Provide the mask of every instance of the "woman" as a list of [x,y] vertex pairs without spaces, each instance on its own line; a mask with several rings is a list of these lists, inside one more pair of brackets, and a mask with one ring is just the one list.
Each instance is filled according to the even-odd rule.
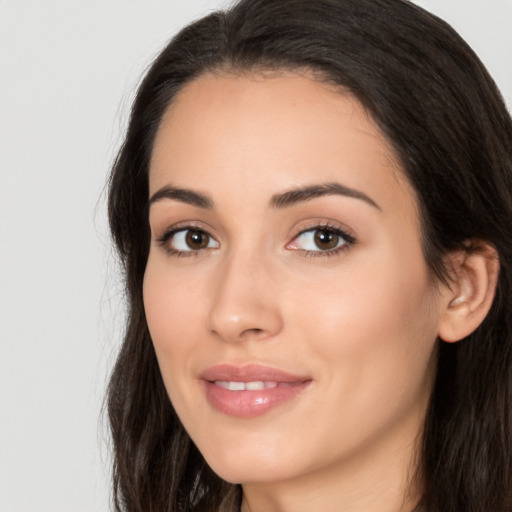
[[229,10],[201,18],[177,35],[155,61],[138,90],[126,139],[111,174],[109,208],[112,233],[125,268],[129,310],[125,339],[109,387],[109,412],[115,452],[114,488],[117,511],[310,511],[503,511],[511,509],[511,331],[512,123],[496,87],[477,57],[448,25],[405,0],[241,0]]

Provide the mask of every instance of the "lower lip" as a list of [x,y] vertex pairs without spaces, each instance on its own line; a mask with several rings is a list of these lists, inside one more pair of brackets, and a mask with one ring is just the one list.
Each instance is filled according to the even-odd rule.
[[208,401],[211,406],[222,413],[231,416],[242,418],[253,418],[261,415],[276,407],[290,401],[303,391],[309,385],[311,381],[305,381],[267,389],[255,390],[231,391],[208,381],[203,381],[205,385],[206,395]]

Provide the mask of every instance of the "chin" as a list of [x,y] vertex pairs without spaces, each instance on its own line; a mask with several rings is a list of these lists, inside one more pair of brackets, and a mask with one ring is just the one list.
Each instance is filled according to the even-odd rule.
[[211,464],[207,461],[214,472],[225,481],[234,484],[254,484],[259,483],[261,484],[280,481],[288,479],[293,476],[282,468],[274,467],[270,467],[265,464],[260,464],[254,460],[249,463],[239,464],[227,464],[217,463]]
[[213,453],[203,453],[204,458],[213,471],[224,480],[233,484],[262,483],[274,482],[288,479],[296,473],[297,467],[296,463],[291,463],[281,456],[257,450],[257,446],[255,451],[251,450],[242,450],[226,449]]

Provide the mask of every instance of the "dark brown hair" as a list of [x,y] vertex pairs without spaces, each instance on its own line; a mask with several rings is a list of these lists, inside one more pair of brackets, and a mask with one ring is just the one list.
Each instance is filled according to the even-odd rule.
[[128,308],[126,333],[108,388],[108,409],[114,449],[114,500],[116,511],[139,512],[217,511],[232,497],[233,508],[239,506],[240,488],[223,481],[211,471],[181,425],[166,394],[147,327],[142,298],[142,284],[149,247],[148,202],[148,168],[153,142],[163,114],[179,90],[192,80],[207,72],[239,73],[270,70],[310,70],[320,79],[350,91],[365,107],[393,145],[405,174],[417,193],[420,209],[425,260],[436,279],[447,279],[443,258],[449,251],[468,248],[468,240],[486,241],[495,248],[500,260],[499,281],[493,307],[481,326],[464,341],[454,344],[439,343],[438,372],[426,420],[420,464],[421,477],[426,486],[422,503],[430,512],[503,512],[511,510],[512,448],[511,422],[512,362],[512,122],[496,86],[475,54],[448,24],[405,0],[241,0],[227,11],[213,13],[184,28],[157,57],[138,90],[124,144],[119,152],[110,178],[109,215],[112,234],[124,268]]

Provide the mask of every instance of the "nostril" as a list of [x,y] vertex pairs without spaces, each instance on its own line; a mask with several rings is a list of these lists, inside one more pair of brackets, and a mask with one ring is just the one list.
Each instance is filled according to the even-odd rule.
[[248,332],[249,333],[262,333],[263,331],[263,329],[259,328],[248,328],[250,329],[246,329],[243,334]]
[[[260,338],[265,336],[266,330],[259,328],[249,328],[243,330],[237,334],[233,333],[230,337],[233,341],[237,341],[246,340],[252,338]],[[224,333],[224,336],[221,333],[212,328],[211,333],[217,337],[226,337],[226,333]]]
[[249,328],[240,333],[240,338],[243,339],[253,337],[257,338],[261,337],[265,335],[265,330],[260,328]]

